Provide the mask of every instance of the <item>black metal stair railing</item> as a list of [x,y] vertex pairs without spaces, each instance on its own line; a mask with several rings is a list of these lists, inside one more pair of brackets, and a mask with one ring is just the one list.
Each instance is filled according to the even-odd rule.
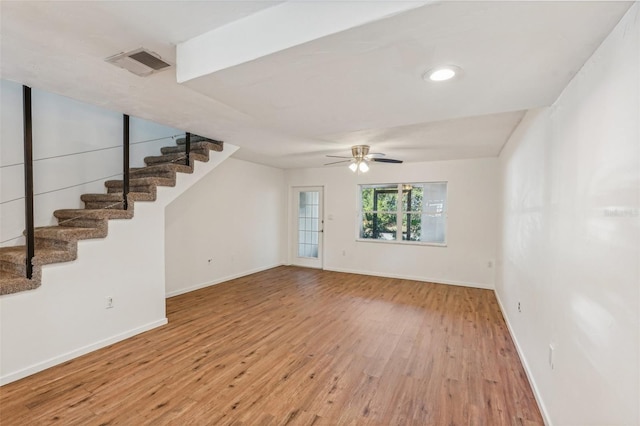
[[26,271],[26,278],[31,279],[33,275],[33,260],[35,253],[34,220],[34,211],[33,170],[32,128],[31,88],[23,85],[23,112],[24,146],[25,202],[26,250],[26,257],[25,261]]
[[190,147],[191,134],[190,132],[186,132],[185,139],[185,145],[186,161],[185,165],[190,166],[190,151],[191,145]]
[[[23,108],[24,140],[24,172],[25,194],[25,250],[26,254],[25,259],[26,279],[33,279],[33,262],[35,255],[34,195],[33,164],[32,100],[30,87],[23,85]],[[129,153],[130,143],[130,116],[123,113],[123,180],[122,185],[123,193],[121,202],[125,211],[129,208],[128,197],[130,189],[130,157]],[[185,132],[185,154],[170,161],[177,164],[184,158],[186,165],[190,167],[191,133]],[[120,203],[116,203],[102,208],[109,209]],[[66,222],[72,218],[59,222],[59,224]]]
[[123,116],[123,209],[128,211],[128,200],[130,171],[129,160],[130,135],[129,128],[129,115],[125,114]]

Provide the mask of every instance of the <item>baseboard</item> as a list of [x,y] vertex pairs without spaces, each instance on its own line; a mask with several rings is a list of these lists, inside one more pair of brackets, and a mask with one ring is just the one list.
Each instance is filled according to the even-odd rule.
[[349,269],[339,268],[325,267],[324,270],[338,272],[350,273],[355,274],[373,276],[390,278],[403,279],[417,281],[434,283],[476,288],[494,290],[493,286],[486,284],[449,280],[407,275],[396,274],[392,274],[380,272],[365,271]]
[[506,313],[506,311],[497,291],[494,291],[496,298],[509,332],[516,348],[517,353],[523,366],[530,385],[546,426],[552,426],[552,423],[545,405],[543,401],[536,383],[526,359]]
[[191,292],[197,290],[211,286],[242,277],[284,265],[283,263],[278,263],[272,265],[261,267],[235,274],[234,274],[217,279],[213,281],[209,281],[192,286],[182,289],[176,290],[166,293],[165,297],[168,298]]
[[126,339],[136,335],[166,324],[168,319],[164,318],[127,331],[108,338],[49,359],[38,363],[18,371],[0,377],[0,386],[10,383],[41,371],[102,348]]

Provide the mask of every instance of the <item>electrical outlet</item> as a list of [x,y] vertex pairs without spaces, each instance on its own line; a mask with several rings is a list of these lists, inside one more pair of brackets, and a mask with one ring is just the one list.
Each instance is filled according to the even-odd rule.
[[106,298],[106,309],[110,309],[114,307],[113,297],[109,296],[107,297]]
[[519,301],[517,305],[518,312],[522,312],[521,308],[521,304]]
[[212,264],[213,258],[209,258],[208,261],[208,265],[210,266]]

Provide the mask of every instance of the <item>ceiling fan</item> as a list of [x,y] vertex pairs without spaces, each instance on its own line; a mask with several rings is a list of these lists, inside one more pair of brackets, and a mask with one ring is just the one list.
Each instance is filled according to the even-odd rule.
[[382,153],[369,153],[370,146],[366,145],[356,145],[351,147],[352,157],[345,156],[327,155],[327,157],[334,158],[343,158],[344,160],[327,163],[324,165],[330,165],[349,162],[349,169],[354,172],[358,171],[364,173],[369,170],[369,162],[374,162],[393,163],[398,164],[403,162],[402,160],[383,158],[386,155]]

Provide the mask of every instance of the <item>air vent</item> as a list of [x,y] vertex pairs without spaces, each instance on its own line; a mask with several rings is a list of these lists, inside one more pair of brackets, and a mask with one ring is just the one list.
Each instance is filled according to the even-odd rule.
[[105,59],[108,62],[125,69],[139,76],[147,76],[160,71],[170,68],[173,65],[161,59],[159,55],[144,48],[140,48],[129,52],[117,54]]

